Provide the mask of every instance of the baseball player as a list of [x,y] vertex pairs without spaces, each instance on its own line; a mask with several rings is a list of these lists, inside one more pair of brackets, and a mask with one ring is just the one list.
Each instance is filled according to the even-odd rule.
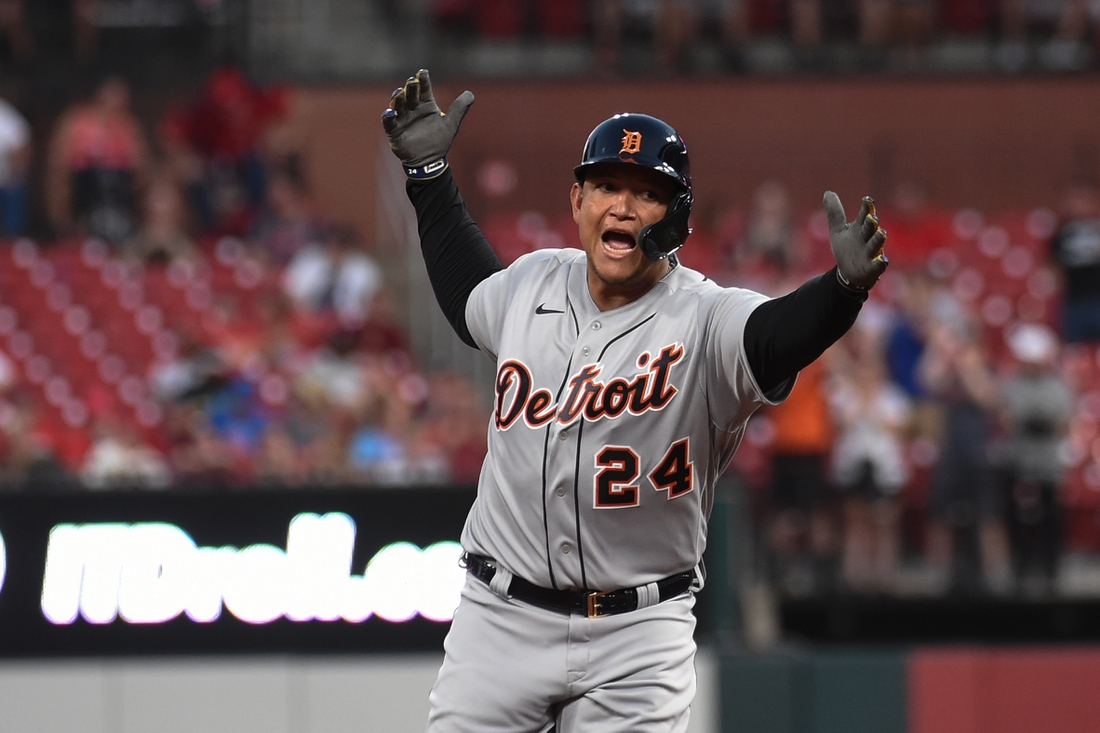
[[703,586],[702,558],[715,481],[728,464],[755,409],[784,400],[798,373],[848,330],[887,263],[881,252],[886,239],[868,197],[851,225],[835,193],[824,194],[836,267],[780,299],[719,285],[678,264],[674,252],[686,242],[693,195],[687,148],[673,127],[651,116],[623,113],[599,124],[587,139],[569,196],[582,249],[538,250],[504,268],[467,212],[448,167],[447,153],[474,96],[464,91],[444,115],[433,98],[428,72],[423,69],[397,90],[381,119],[393,151],[403,163],[427,269],[439,304],[461,339],[496,361],[495,405],[478,493],[461,536],[468,576],[445,645],[445,658],[430,698],[429,731],[584,731],[684,731],[695,689],[693,593]]

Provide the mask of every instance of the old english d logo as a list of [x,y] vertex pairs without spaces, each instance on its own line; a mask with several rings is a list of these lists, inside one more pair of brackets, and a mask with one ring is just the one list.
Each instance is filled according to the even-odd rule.
[[635,132],[624,129],[624,136],[622,140],[622,148],[619,152],[620,155],[625,154],[634,154],[640,151],[642,136],[640,132]]

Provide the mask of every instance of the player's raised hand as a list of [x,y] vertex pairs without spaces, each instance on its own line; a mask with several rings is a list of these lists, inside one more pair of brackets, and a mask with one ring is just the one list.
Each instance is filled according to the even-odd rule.
[[434,97],[427,70],[422,69],[414,76],[409,78],[402,87],[395,90],[388,107],[382,115],[382,122],[393,152],[402,161],[407,175],[413,178],[432,178],[443,172],[447,166],[445,158],[464,116],[474,101],[473,92],[465,91],[453,102],[445,114],[441,111]]
[[838,196],[833,191],[826,191],[823,202],[829,225],[831,246],[842,282],[851,288],[862,291],[870,289],[883,273],[888,265],[888,260],[883,252],[888,233],[880,227],[873,200],[869,197],[863,197],[860,211],[854,222],[848,223],[843,206]]

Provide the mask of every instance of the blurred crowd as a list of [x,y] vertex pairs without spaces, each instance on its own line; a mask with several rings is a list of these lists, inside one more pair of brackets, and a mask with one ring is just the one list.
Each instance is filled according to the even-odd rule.
[[1064,72],[1084,69],[1093,65],[1100,11],[1088,0],[434,0],[434,21],[439,28],[465,31],[492,43],[533,35],[550,40],[589,39],[594,46],[597,69],[608,73],[621,66],[624,51],[633,46],[648,45],[657,70],[668,74],[691,73],[701,41],[719,48],[720,67],[732,72],[743,71],[746,45],[757,40],[782,39],[793,47],[796,67],[808,71],[829,70],[838,60],[826,52],[830,45],[840,42],[857,50],[853,59],[843,59],[843,67],[867,71],[889,70],[916,71],[930,69],[933,45],[944,38],[990,42],[994,48],[994,67],[1008,74],[1033,69]]
[[[408,4],[393,0],[333,0],[320,6],[303,0],[284,0],[278,11],[234,0],[57,0],[35,3],[24,0],[0,0],[0,82],[10,69],[18,73],[37,68],[47,79],[63,59],[85,66],[118,55],[118,49],[129,48],[132,58],[122,62],[138,74],[146,70],[132,59],[160,54],[173,59],[149,77],[177,72],[191,61],[205,69],[212,58],[245,60],[244,37],[263,47],[268,30],[276,40],[289,24],[323,28],[344,18],[368,17],[372,26],[391,34],[427,37],[439,48],[514,45],[535,41],[550,52],[536,54],[549,71],[582,74],[790,73],[961,72],[1075,72],[1096,68],[1099,9],[1094,0],[437,0]],[[330,62],[292,58],[294,51],[277,55],[292,68],[326,68],[337,76],[356,65],[333,43]],[[446,49],[440,59],[428,63],[464,73],[477,66]],[[165,39],[173,37],[180,48],[167,53]],[[577,62],[573,52],[580,48],[585,61]],[[511,73],[493,68],[489,74]]]
[[[760,570],[789,595],[842,591],[895,594],[934,592],[1047,594],[1059,591],[1059,570],[1067,552],[1096,550],[1097,482],[1092,465],[1097,424],[1090,405],[1100,387],[1100,280],[1100,187],[1088,180],[1072,183],[1063,196],[1064,210],[1018,212],[993,225],[973,210],[945,211],[930,204],[917,182],[903,181],[878,206],[889,236],[890,269],[862,311],[852,331],[801,374],[788,400],[756,414],[734,465],[753,489],[753,514],[758,527]],[[717,279],[779,296],[829,265],[810,254],[829,252],[819,215],[802,225],[779,182],[760,185],[752,212],[727,228],[733,234],[710,243],[719,256],[705,265]]]
[[[0,259],[0,485],[37,490],[80,483],[90,488],[455,483],[474,483],[484,454],[487,417],[472,386],[452,373],[425,373],[416,362],[372,243],[350,224],[330,219],[315,201],[298,155],[269,144],[290,105],[287,90],[258,88],[233,66],[213,72],[199,95],[164,112],[149,138],[132,110],[129,89],[121,79],[110,78],[60,116],[48,141],[32,141],[30,128],[14,109],[0,104],[0,219],[6,239]],[[26,237],[27,149],[35,142],[46,147],[43,195],[53,237],[37,242]]]

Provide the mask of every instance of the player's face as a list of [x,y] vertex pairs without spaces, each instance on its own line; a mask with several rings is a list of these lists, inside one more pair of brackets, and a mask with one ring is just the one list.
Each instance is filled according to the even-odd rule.
[[642,296],[669,271],[668,260],[655,261],[648,258],[638,244],[638,237],[643,227],[663,219],[676,187],[667,176],[634,164],[609,164],[592,167],[583,184],[574,184],[571,193],[573,216],[578,226],[581,244],[587,255],[589,288],[597,305],[604,310],[626,304]]

